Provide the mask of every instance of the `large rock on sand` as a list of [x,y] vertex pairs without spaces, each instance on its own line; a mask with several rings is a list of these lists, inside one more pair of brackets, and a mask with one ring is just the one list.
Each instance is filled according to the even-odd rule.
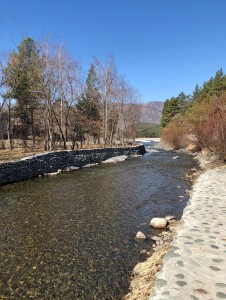
[[161,229],[166,227],[167,223],[167,220],[164,218],[153,218],[152,220],[151,218],[150,224],[152,227]]

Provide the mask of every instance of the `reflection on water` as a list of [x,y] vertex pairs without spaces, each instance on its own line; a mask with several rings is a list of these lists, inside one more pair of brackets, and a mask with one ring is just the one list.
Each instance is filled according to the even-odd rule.
[[127,291],[129,274],[139,258],[140,249],[150,248],[150,239],[142,245],[136,244],[134,237],[137,231],[142,230],[146,235],[150,234],[149,219],[155,216],[163,216],[170,214],[180,216],[185,205],[186,199],[181,203],[178,197],[183,194],[189,183],[182,178],[187,171],[195,165],[192,158],[184,154],[180,154],[181,160],[171,160],[175,153],[161,151],[157,153],[149,153],[140,158],[133,159],[118,164],[99,166],[63,174],[53,177],[46,177],[17,183],[0,188],[0,226],[1,230],[0,245],[0,299],[86,299],[119,299]]

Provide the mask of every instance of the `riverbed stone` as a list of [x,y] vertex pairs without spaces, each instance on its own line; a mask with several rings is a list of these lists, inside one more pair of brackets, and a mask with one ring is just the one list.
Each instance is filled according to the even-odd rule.
[[143,242],[147,239],[146,238],[145,234],[140,231],[138,231],[136,235],[136,240],[139,242]]
[[152,227],[160,229],[165,228],[167,225],[167,220],[164,218],[153,218],[152,220],[151,218],[150,224]]
[[155,241],[160,241],[161,239],[161,237],[157,236],[152,236],[151,239]]

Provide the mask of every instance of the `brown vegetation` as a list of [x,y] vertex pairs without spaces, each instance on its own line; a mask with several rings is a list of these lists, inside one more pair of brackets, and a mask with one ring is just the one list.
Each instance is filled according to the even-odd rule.
[[193,111],[197,110],[196,111],[196,117],[191,119],[191,123],[193,127],[193,131],[197,139],[198,144],[203,148],[206,148],[216,153],[221,157],[225,159],[226,155],[226,95],[222,93],[222,95],[218,97],[214,97],[211,102],[205,105],[205,112],[200,111],[197,107],[194,107]]
[[131,291],[124,297],[123,296],[122,300],[144,300],[148,299],[148,297],[152,292],[153,287],[156,275],[159,270],[160,270],[162,263],[163,256],[169,251],[169,246],[164,246],[166,247],[163,247],[159,250],[155,252],[144,262],[139,263],[134,269],[132,277]]
[[184,124],[183,120],[181,120],[180,116],[177,116],[172,119],[172,121],[162,130],[161,139],[163,143],[165,143],[171,148],[175,150],[180,148],[184,148],[186,147],[188,142],[187,140],[187,136],[189,131],[188,127]]
[[202,149],[207,149],[215,153],[221,158],[225,160],[226,158],[226,94],[222,92],[219,96],[215,95],[207,101],[199,102],[195,103],[187,112],[185,115],[177,115],[163,128],[161,137],[163,142],[167,144],[173,149],[186,148],[191,142]]
[[171,99],[167,99],[164,104],[161,122],[162,128],[162,140],[173,149],[183,148],[187,147],[193,151],[198,150],[206,150],[222,159],[226,160],[226,75],[224,75],[223,70],[221,69],[215,73],[215,77],[212,77],[200,87],[197,84],[192,95],[185,95],[182,93],[177,97],[172,97]]

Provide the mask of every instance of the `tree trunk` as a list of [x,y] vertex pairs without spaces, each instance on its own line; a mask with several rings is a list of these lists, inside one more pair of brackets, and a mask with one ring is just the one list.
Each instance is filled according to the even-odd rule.
[[63,132],[62,127],[58,119],[54,110],[54,108],[52,108],[52,111],[58,126],[61,134],[61,136],[63,140],[63,148],[66,149],[66,140]]
[[11,135],[11,100],[9,100],[8,107],[8,117],[7,132],[8,138],[10,149],[11,150],[13,150],[13,145]]
[[47,125],[48,129],[46,130],[48,130],[47,141],[47,149],[48,151],[52,151],[53,149],[53,142],[52,125],[52,112],[50,102],[49,100],[48,106],[48,110]]
[[31,111],[31,115],[32,129],[31,127],[32,131],[32,146],[34,151],[35,143],[35,135],[34,120],[34,110],[32,107]]

